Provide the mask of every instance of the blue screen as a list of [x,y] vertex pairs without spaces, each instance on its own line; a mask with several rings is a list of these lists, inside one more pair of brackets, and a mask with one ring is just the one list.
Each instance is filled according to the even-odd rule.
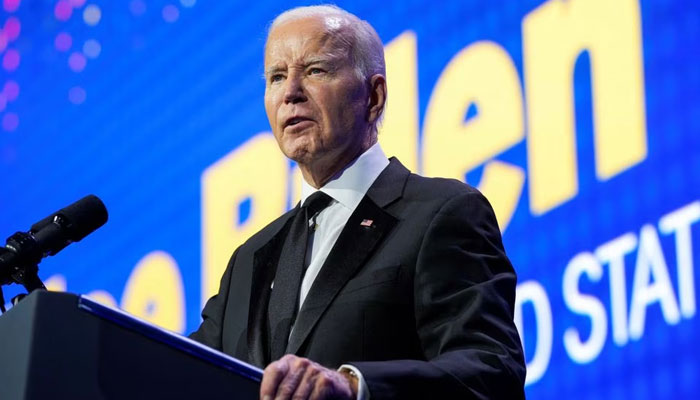
[[[697,309],[698,272],[694,269],[700,250],[700,2],[664,0],[385,1],[337,1],[338,5],[372,23],[385,45],[389,101],[379,137],[386,154],[396,156],[415,173],[460,178],[484,191],[495,208],[507,252],[518,273],[516,316],[528,363],[527,396],[536,399],[694,398],[700,387],[700,354],[694,350],[700,331]],[[50,289],[86,294],[103,303],[119,307],[176,332],[189,333],[198,326],[204,301],[215,292],[230,253],[246,238],[296,203],[300,176],[297,167],[282,157],[271,135],[264,109],[263,52],[268,24],[280,11],[306,3],[273,0],[250,3],[196,0],[165,1],[3,0],[0,12],[0,166],[4,189],[0,198],[0,233],[9,236],[89,193],[99,196],[109,209],[109,222],[84,240],[43,261],[39,274]],[[22,291],[15,285],[5,290],[8,298]]]

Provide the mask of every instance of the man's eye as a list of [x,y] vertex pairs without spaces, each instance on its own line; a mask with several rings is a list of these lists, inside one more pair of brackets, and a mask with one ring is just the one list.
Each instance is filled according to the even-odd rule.
[[285,77],[281,74],[275,74],[270,77],[270,82],[273,83],[282,81],[284,78]]
[[325,71],[319,68],[313,68],[309,69],[309,74],[311,75],[318,74],[322,74],[320,73],[326,72]]

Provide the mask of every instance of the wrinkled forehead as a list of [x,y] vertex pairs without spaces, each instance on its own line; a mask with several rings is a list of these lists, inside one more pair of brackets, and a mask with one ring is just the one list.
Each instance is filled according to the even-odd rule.
[[309,57],[322,55],[334,58],[347,57],[351,44],[349,40],[347,21],[341,16],[331,15],[327,16],[314,16],[295,19],[281,23],[270,30],[265,47],[265,65],[278,62],[292,62],[302,60]]

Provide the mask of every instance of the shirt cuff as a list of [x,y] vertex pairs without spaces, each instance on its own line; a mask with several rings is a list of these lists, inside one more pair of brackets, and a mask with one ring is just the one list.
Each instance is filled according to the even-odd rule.
[[357,377],[358,381],[357,398],[356,400],[370,400],[370,395],[369,390],[362,374],[357,368],[349,364],[342,364],[338,369],[338,371],[345,371],[350,372]]

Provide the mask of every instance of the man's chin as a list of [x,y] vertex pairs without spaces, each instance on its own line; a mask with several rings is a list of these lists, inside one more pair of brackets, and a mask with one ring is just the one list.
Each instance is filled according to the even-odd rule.
[[308,136],[298,136],[296,137],[287,137],[283,142],[282,150],[286,157],[300,164],[304,164],[312,162],[317,152],[313,142]]
[[305,146],[297,146],[287,149],[285,149],[284,153],[286,157],[294,161],[298,164],[302,165],[306,165],[312,162],[314,157],[312,152]]

